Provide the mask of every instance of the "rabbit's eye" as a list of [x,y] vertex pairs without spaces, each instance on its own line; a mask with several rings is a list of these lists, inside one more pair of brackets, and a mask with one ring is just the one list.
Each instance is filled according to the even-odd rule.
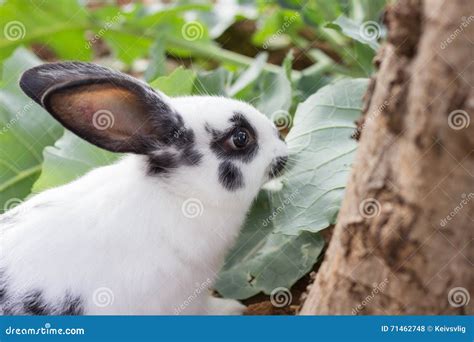
[[237,128],[233,133],[230,139],[230,144],[233,149],[240,149],[245,148],[248,144],[250,140],[250,134],[247,129],[241,128]]

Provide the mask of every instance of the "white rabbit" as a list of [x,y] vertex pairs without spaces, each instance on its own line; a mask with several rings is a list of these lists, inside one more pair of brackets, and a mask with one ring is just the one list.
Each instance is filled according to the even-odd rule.
[[0,314],[70,315],[121,314],[130,315],[183,314],[241,314],[245,307],[237,301],[212,297],[210,291],[227,253],[234,243],[253,200],[264,183],[281,172],[287,159],[287,148],[273,123],[249,104],[221,97],[206,96],[169,98],[132,77],[94,64],[68,62],[41,65],[25,72],[19,83],[24,92],[42,106],[65,127],[84,139],[109,151],[127,153],[120,161],[112,165],[96,169],[69,184],[40,193],[0,217]]

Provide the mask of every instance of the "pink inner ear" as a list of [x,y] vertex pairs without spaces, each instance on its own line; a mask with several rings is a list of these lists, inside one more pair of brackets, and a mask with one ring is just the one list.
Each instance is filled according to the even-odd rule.
[[152,133],[152,127],[149,121],[149,115],[145,106],[134,92],[124,88],[120,88],[109,84],[99,84],[95,85],[81,86],[53,94],[50,102],[53,110],[58,117],[65,123],[71,127],[83,130],[98,130],[109,139],[114,140],[125,140],[135,135],[148,135]]

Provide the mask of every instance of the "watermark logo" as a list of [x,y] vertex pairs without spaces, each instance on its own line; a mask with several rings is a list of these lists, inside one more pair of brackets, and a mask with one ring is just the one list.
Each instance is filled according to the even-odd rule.
[[183,25],[181,32],[184,39],[190,41],[194,41],[198,40],[202,38],[204,34],[204,28],[202,24],[197,21],[190,21]]
[[378,117],[388,108],[389,102],[390,101],[385,100],[380,106],[367,115],[365,115],[363,124],[357,127],[356,131],[354,132],[353,136],[359,136],[363,130],[370,122],[374,120]]
[[363,40],[370,42],[371,41],[377,41],[381,34],[381,28],[379,24],[377,22],[373,21],[367,21],[363,23],[362,23],[359,29],[359,33]]
[[474,21],[474,15],[472,15],[466,18],[464,15],[461,19],[461,23],[449,36],[449,37],[440,43],[440,48],[443,50],[447,48],[459,35],[463,33],[466,28]]
[[448,223],[450,221],[467,205],[470,201],[474,199],[474,193],[471,193],[467,194],[463,193],[461,196],[462,199],[457,206],[453,208],[451,212],[445,217],[441,219],[440,224],[441,227],[445,227]]
[[468,113],[466,111],[462,110],[453,110],[448,116],[448,124],[451,129],[456,130],[460,130],[466,128],[470,125],[470,117]]
[[25,26],[22,22],[18,21],[9,21],[4,27],[4,36],[5,36],[7,40],[14,41],[22,39],[26,36],[26,30]]
[[271,114],[271,119],[275,124],[277,127],[279,131],[286,130],[290,128],[292,124],[292,118],[291,114],[287,111],[283,110],[278,110]]
[[86,49],[90,49],[94,43],[95,43],[104,36],[104,35],[115,23],[119,22],[122,17],[123,17],[121,13],[117,13],[116,15],[111,18],[112,19],[108,18],[107,19],[104,26],[99,31],[95,33],[93,37],[86,42],[85,47]]
[[364,298],[361,303],[356,306],[356,307],[352,308],[352,314],[355,315],[357,314],[373,300],[377,294],[382,293],[389,281],[386,277],[382,282],[379,283],[374,285],[372,290],[371,293]]
[[18,198],[11,198],[4,203],[3,210],[5,212],[12,209],[16,207],[22,203],[22,200]]
[[456,308],[460,307],[465,306],[469,303],[470,299],[470,295],[466,288],[462,287],[455,287],[450,290],[448,294],[448,301],[451,306]]
[[284,287],[277,287],[271,292],[270,297],[271,304],[275,307],[280,308],[290,305],[292,301],[292,295],[289,289]]
[[361,216],[368,219],[373,218],[379,215],[381,211],[381,205],[379,201],[373,198],[367,198],[369,199],[365,199],[360,203],[359,208],[359,212]]
[[282,25],[280,29],[279,29],[269,38],[265,41],[262,47],[267,50],[269,46],[276,40],[283,35],[296,20],[300,17],[300,13],[297,13],[289,17],[285,17]]
[[115,118],[112,112],[111,112],[107,110],[99,110],[93,114],[92,120],[93,124],[94,127],[99,130],[106,130],[113,127],[115,123]]
[[298,189],[292,193],[287,197],[282,200],[281,205],[280,205],[272,211],[272,214],[270,215],[262,221],[262,226],[267,227],[277,216],[283,212],[288,205],[292,204],[293,200],[296,198],[299,193],[299,189]]
[[101,308],[109,306],[113,304],[114,302],[114,296],[113,292],[110,288],[106,287],[100,287],[95,290],[93,294],[93,302],[97,307],[101,307]]
[[205,293],[209,288],[212,284],[211,279],[207,278],[204,282],[200,283],[196,283],[196,286],[194,292],[189,296],[186,299],[183,303],[178,306],[174,308],[174,314],[177,315],[181,314],[182,312],[196,300],[201,293]]
[[23,117],[30,109],[34,107],[35,102],[31,100],[29,102],[24,105],[21,109],[16,112],[14,117],[9,120],[0,130],[0,135],[2,135],[7,132]]
[[203,204],[202,203],[199,199],[193,198],[188,198],[188,199],[184,201],[181,208],[183,215],[187,218],[195,218],[202,215],[204,210]]

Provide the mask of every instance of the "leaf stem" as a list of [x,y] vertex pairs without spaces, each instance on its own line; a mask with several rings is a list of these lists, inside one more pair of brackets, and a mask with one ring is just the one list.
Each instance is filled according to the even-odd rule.
[[24,170],[20,172],[12,178],[0,185],[0,192],[4,191],[10,187],[24,180],[25,179],[34,175],[41,172],[42,168],[42,164],[38,164],[38,165],[32,167]]

